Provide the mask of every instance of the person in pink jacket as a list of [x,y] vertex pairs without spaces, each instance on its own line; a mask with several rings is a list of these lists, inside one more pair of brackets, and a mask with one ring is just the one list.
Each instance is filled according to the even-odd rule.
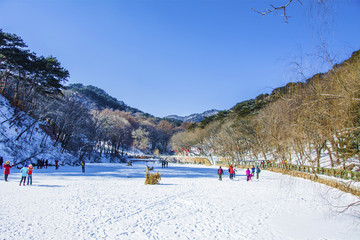
[[13,166],[12,164],[11,166],[9,161],[5,161],[7,162],[3,165],[4,171],[5,182],[6,181],[8,181],[8,176],[10,173],[10,168],[14,167]]
[[219,180],[222,181],[222,177],[223,173],[224,173],[222,167],[221,169],[221,165],[218,170],[218,172]]
[[248,167],[246,171],[247,181],[251,180],[251,174],[249,169]]

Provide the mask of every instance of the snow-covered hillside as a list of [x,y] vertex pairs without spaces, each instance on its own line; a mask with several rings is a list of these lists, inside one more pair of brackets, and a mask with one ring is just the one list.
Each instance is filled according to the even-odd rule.
[[[10,105],[7,99],[0,95],[0,156],[3,156],[4,161],[9,161],[12,163],[36,163],[36,159],[45,159],[49,160],[49,164],[53,164],[56,159],[61,163],[68,163],[74,158],[72,155],[60,152],[60,146],[56,145],[54,147],[54,141],[47,137],[40,127],[38,122],[34,124],[35,120],[22,112],[18,113],[15,118],[14,110]],[[29,131],[24,132],[27,128]]]
[[170,115],[165,117],[166,119],[170,119],[177,120],[184,122],[201,122],[204,118],[209,117],[215,115],[216,115],[221,111],[213,109],[212,109],[199,114],[199,113],[192,114],[188,116],[182,117],[183,116],[174,115]]
[[4,206],[0,218],[0,239],[35,239],[39,240],[58,239],[108,239],[136,240],[151,239],[252,239],[290,239],[341,239],[352,240],[359,239],[360,231],[359,209],[353,209],[339,215],[337,206],[345,206],[359,199],[353,196],[310,181],[262,170],[259,179],[246,182],[243,171],[238,171],[236,178],[231,182],[226,174],[222,182],[217,179],[217,169],[213,167],[169,164],[169,168],[162,169],[159,163],[154,165],[156,171],[160,171],[162,178],[159,185],[144,185],[145,177],[145,163],[134,163],[132,167],[125,164],[87,164],[85,173],[81,173],[81,167],[62,166],[57,172],[54,168],[34,170],[32,186],[19,186],[20,176],[17,170],[10,173],[9,182],[0,181],[0,201]]

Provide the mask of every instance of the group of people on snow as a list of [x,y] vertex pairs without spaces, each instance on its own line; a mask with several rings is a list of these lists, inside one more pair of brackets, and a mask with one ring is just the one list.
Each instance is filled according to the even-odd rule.
[[[27,179],[27,185],[32,185],[32,176],[33,170],[34,168],[32,164],[26,165],[28,164],[24,164],[22,168],[20,169],[21,177],[20,186],[21,184],[25,185]],[[2,156],[0,156],[0,169],[4,168],[4,177],[5,181],[8,181],[8,177],[10,173],[10,169],[15,165],[11,164],[10,165],[10,161],[6,161],[5,164]],[[48,164],[48,160],[38,160],[36,166],[39,168],[46,167],[47,169]],[[58,160],[55,160],[55,168],[58,169]],[[83,172],[85,171],[85,164],[82,164]]]
[[44,159],[38,159],[37,162],[36,167],[37,165],[37,169],[40,169],[38,168],[42,169],[43,167],[47,168],[49,166],[47,158],[46,160]]
[[22,169],[21,167],[20,173],[21,171],[21,180],[19,185],[21,186],[22,182],[25,187],[26,177],[27,179],[27,185],[32,185],[32,176],[33,168],[32,164],[28,165],[30,166],[24,165]]
[[162,167],[163,168],[168,168],[168,161],[163,161],[165,160],[161,161]]
[[[32,178],[33,166],[30,164],[29,166],[25,165],[22,167],[20,171],[21,175],[21,180],[19,185],[21,185],[21,184],[25,185],[27,178],[27,185],[32,185]],[[8,181],[8,177],[10,173],[10,169],[14,166],[9,164],[11,163],[8,161],[6,161],[2,166],[3,169],[4,167],[4,177],[5,181]]]
[[[256,167],[254,166],[251,167],[251,172],[249,168],[247,168],[246,173],[247,181],[251,180],[251,179],[256,173],[256,178],[259,179],[259,175],[261,171],[261,170],[257,164]],[[236,167],[231,165],[230,165],[228,169],[230,180],[233,180],[235,177],[236,171]],[[220,166],[218,170],[218,176],[220,181],[222,181],[222,176],[224,173],[224,172],[221,166]]]

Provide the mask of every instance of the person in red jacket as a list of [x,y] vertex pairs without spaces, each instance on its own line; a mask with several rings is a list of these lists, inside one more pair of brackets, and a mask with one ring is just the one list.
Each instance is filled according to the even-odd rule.
[[28,168],[27,179],[27,185],[29,185],[29,182],[31,186],[32,184],[32,177],[33,167],[31,163]]
[[235,173],[232,165],[230,165],[228,170],[230,175],[230,179],[232,180],[234,176],[234,172]]
[[9,161],[5,161],[7,162],[2,166],[4,167],[4,171],[5,181],[9,181],[7,180],[8,178],[9,173],[10,175],[10,168],[14,167],[13,166],[12,164],[11,166]]

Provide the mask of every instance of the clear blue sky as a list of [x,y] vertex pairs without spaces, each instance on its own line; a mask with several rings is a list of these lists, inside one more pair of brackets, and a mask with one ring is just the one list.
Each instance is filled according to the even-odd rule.
[[328,0],[330,12],[329,16],[324,18],[325,13],[318,10],[314,4],[318,0],[302,0],[303,6],[296,2],[288,9],[289,23],[285,25],[280,13],[262,17],[250,8],[266,9],[270,4],[279,5],[286,0],[96,0],[0,0],[0,27],[3,31],[18,34],[28,45],[30,50],[45,56],[54,55],[70,73],[69,83],[79,83],[100,87],[113,96],[131,106],[159,117],[174,114],[183,116],[211,109],[227,110],[239,102],[253,98],[262,93],[270,93],[272,89],[283,85],[290,81],[301,80],[290,63],[294,61],[302,65],[307,75],[326,70],[326,65],[319,60],[320,35],[326,44],[327,48],[337,61],[342,61],[350,56],[353,51],[360,49],[360,0]]

